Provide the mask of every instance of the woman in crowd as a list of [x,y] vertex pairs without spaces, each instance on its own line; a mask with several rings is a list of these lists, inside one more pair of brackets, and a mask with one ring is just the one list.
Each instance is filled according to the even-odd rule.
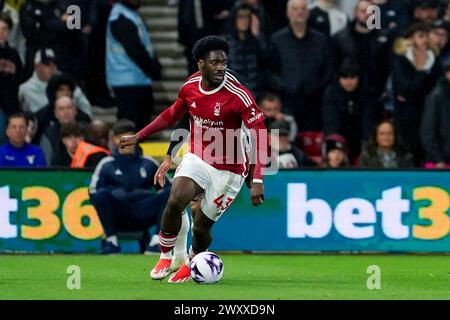
[[360,161],[360,167],[365,168],[380,168],[384,169],[405,168],[410,168],[414,167],[414,162],[413,157],[402,145],[398,136],[394,123],[390,120],[382,120],[376,127],[370,139],[362,153]]
[[321,167],[326,168],[338,169],[341,168],[346,168],[350,167],[350,163],[348,158],[347,149],[347,145],[346,141],[344,137],[338,134],[331,134],[324,139],[323,148],[323,158],[322,162]]

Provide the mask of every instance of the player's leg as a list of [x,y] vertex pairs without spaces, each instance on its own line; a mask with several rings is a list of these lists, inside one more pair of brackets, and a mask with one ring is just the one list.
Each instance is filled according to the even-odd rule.
[[185,262],[178,270],[175,274],[171,276],[168,282],[171,283],[178,283],[185,282],[190,280],[190,263],[193,258],[196,254],[207,250],[210,245],[212,240],[211,231],[213,224],[214,226],[215,221],[206,216],[198,206],[194,215],[193,220],[193,233],[192,244],[189,251],[189,255]]
[[193,199],[199,194],[203,192],[203,190],[193,179],[183,176],[179,176],[174,179],[168,201],[162,217],[161,226],[161,230],[159,235],[160,239],[160,246],[161,254],[160,259],[155,267],[151,270],[151,278],[157,280],[162,279],[170,273],[170,268],[172,261],[173,250],[182,225],[182,214],[189,203]]

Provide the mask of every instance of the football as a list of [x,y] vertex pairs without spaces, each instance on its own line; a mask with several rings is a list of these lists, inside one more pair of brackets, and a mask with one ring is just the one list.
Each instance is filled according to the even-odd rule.
[[223,275],[224,269],[223,263],[219,256],[211,252],[203,252],[196,255],[193,259],[191,263],[191,276],[194,281],[200,284],[212,284],[216,283],[221,279]]

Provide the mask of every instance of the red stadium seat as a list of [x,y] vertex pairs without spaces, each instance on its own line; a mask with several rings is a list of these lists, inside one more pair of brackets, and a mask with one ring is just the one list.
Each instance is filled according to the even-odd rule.
[[305,153],[315,161],[321,162],[322,152],[322,145],[324,137],[323,132],[302,132],[298,134],[299,148],[305,152]]

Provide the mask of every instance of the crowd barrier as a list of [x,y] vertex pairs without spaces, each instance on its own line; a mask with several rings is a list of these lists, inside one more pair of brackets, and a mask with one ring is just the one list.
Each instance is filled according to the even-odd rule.
[[[265,178],[265,204],[255,209],[251,204],[248,191],[245,185],[238,197],[214,227],[212,251],[295,252],[450,252],[450,171],[371,171],[287,170]],[[95,209],[89,202],[88,187],[91,173],[87,171],[41,170],[0,170],[0,252],[68,253],[93,253],[98,252],[103,231]]]

